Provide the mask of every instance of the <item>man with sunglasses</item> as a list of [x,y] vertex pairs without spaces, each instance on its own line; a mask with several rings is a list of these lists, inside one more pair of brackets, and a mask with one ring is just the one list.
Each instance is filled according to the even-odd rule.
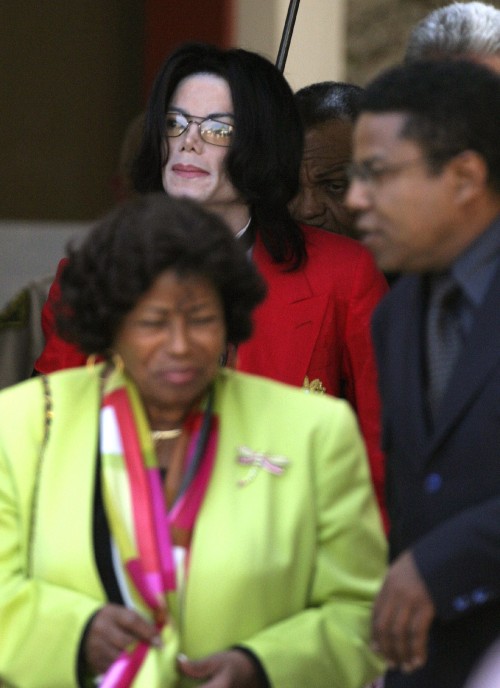
[[386,452],[391,566],[374,608],[373,643],[391,666],[385,680],[385,688],[462,688],[475,663],[500,632],[500,141],[500,77],[491,70],[468,61],[428,61],[386,71],[366,87],[354,133],[354,151],[347,202],[356,215],[362,242],[372,251],[381,270],[405,272],[374,314],[373,329],[383,410],[383,446]]

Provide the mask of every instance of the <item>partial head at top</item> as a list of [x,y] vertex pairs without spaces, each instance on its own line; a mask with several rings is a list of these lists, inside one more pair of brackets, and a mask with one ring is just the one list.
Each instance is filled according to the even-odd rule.
[[500,10],[489,4],[473,1],[475,2],[455,2],[435,10],[422,19],[413,29],[408,40],[405,57],[407,63],[423,59],[464,58],[485,64],[500,73]]

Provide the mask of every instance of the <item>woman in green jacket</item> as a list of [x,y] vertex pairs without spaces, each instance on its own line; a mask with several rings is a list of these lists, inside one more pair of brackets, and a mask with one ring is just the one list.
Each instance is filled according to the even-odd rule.
[[[58,313],[60,332],[89,355],[89,365],[36,378],[3,391],[0,402],[0,681],[21,688],[64,688],[95,682],[104,688],[189,686],[259,688],[360,687],[382,670],[368,646],[370,609],[384,570],[385,546],[363,445],[353,413],[347,403],[220,367],[221,356],[251,334],[251,310],[265,295],[259,275],[224,224],[192,203],[154,194],[124,204],[105,218],[79,249],[71,251],[61,282],[62,298]],[[106,360],[93,366],[95,355]]]

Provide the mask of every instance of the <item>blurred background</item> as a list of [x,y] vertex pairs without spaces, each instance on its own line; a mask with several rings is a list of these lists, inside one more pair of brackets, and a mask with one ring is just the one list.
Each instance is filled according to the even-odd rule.
[[[121,144],[129,124],[144,107],[156,71],[168,52],[187,39],[207,41],[224,47],[239,46],[258,51],[275,61],[290,0],[75,0],[18,0],[1,3],[0,42],[0,79],[3,86],[0,149],[0,307],[10,299],[25,282],[53,272],[69,238],[81,236],[98,216],[110,208],[123,193],[119,172]],[[295,90],[305,84],[328,79],[347,80],[362,85],[382,68],[401,59],[410,27],[430,10],[449,3],[426,0],[301,0],[284,75]]]

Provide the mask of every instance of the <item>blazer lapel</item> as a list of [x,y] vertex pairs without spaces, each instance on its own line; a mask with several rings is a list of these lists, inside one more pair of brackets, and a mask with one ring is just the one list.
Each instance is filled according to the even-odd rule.
[[423,306],[423,292],[420,278],[416,276],[404,277],[405,282],[399,286],[406,290],[400,296],[393,294],[398,301],[397,316],[386,323],[386,327],[393,332],[391,337],[381,332],[380,336],[392,342],[389,358],[390,369],[382,372],[391,377],[390,390],[398,390],[398,397],[389,404],[389,413],[393,414],[399,427],[398,436],[402,432],[406,439],[407,446],[411,448],[419,463],[427,441],[429,432],[424,371],[424,356],[422,330]]
[[282,265],[273,263],[261,241],[257,238],[253,253],[253,259],[269,290],[265,302],[256,310],[254,318],[254,332],[252,338],[239,347],[237,369],[268,377],[302,387],[316,342],[325,310],[328,303],[328,295],[314,295],[304,270],[285,272]]
[[436,427],[431,441],[430,452],[434,451],[447,435],[466,410],[468,406],[480,392],[484,386],[493,367],[499,363],[500,359],[500,268],[494,278],[485,300],[477,313],[476,318],[459,357],[443,400],[442,408],[436,419]]

